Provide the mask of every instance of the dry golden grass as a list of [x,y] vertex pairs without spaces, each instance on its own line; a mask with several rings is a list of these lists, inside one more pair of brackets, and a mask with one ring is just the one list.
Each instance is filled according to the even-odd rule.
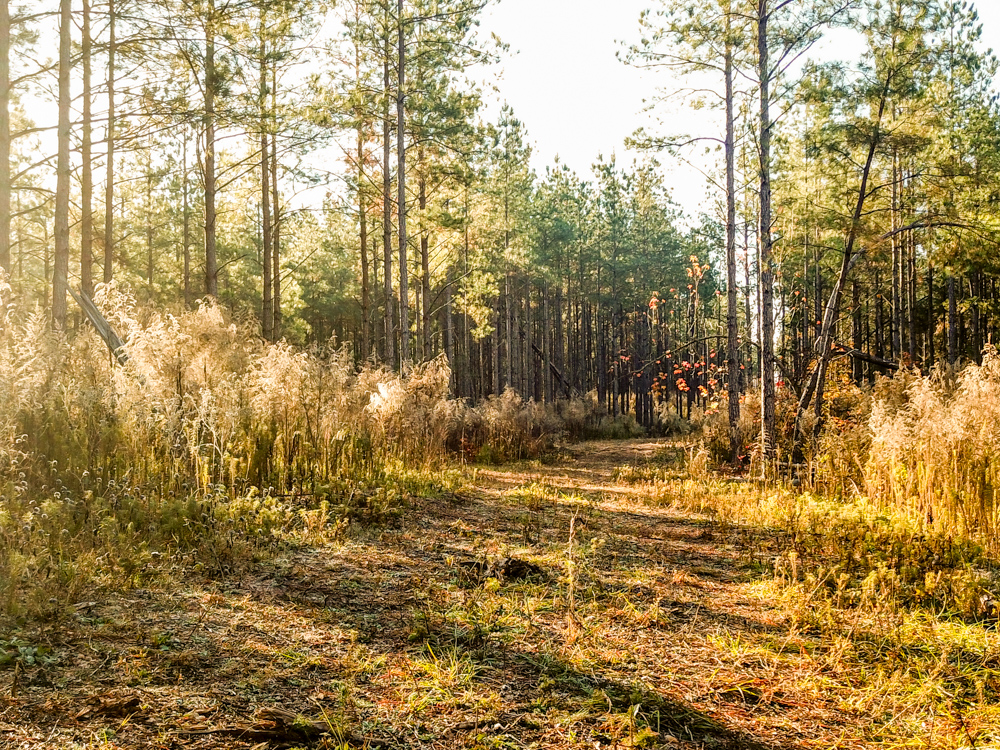
[[[256,747],[274,726],[272,708],[296,715],[299,728],[277,725],[291,746],[316,747],[582,748],[877,748],[990,746],[1000,729],[1000,641],[990,621],[962,620],[934,601],[922,601],[877,563],[832,574],[838,548],[824,531],[837,517],[840,531],[863,522],[868,509],[834,512],[835,504],[746,485],[686,478],[678,447],[650,442],[602,442],[571,448],[561,462],[470,471],[456,493],[434,499],[412,496],[406,515],[387,525],[351,524],[336,541],[314,540],[235,571],[157,580],[126,593],[104,592],[50,627],[26,622],[10,634],[6,672],[8,691],[19,663],[16,694],[6,698],[1,728],[10,748]],[[509,579],[483,576],[509,557],[537,566],[541,574]],[[91,708],[136,700],[129,718]],[[651,481],[621,471],[626,466],[662,469]]]
[[[112,289],[99,302],[128,340],[129,366],[113,369],[99,341],[86,331],[69,340],[48,333],[41,315],[6,318],[0,336],[0,682],[9,681],[0,720],[0,745],[13,748],[261,747],[261,742],[305,747],[650,748],[981,748],[1000,741],[1000,650],[993,464],[999,452],[1000,360],[991,352],[982,368],[881,384],[871,400],[847,387],[831,392],[831,431],[810,447],[794,488],[741,481],[712,472],[711,423],[699,442],[597,442],[560,450],[557,460],[538,460],[561,431],[628,433],[628,420],[600,425],[584,401],[543,408],[508,393],[475,409],[448,399],[448,368],[439,360],[400,376],[374,368],[357,371],[341,351],[266,345],[212,305],[175,318],[141,309]],[[539,575],[492,578],[513,560]],[[449,464],[447,454],[492,465],[474,470]]]

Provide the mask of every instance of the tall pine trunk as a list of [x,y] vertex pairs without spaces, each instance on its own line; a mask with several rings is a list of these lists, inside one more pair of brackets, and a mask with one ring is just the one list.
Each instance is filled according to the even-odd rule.
[[93,212],[92,125],[91,52],[92,48],[91,31],[91,15],[90,0],[83,0],[82,37],[81,51],[83,72],[83,106],[81,152],[82,167],[81,172],[81,288],[89,297],[94,294],[93,270]]
[[61,0],[60,21],[58,80],[57,179],[55,200],[52,317],[54,327],[58,330],[64,330],[66,325],[69,252],[70,152],[70,109],[71,105],[70,86],[71,42],[71,0]]
[[[283,221],[280,206],[280,191],[278,181],[277,134],[272,132],[270,153],[271,167],[271,204],[273,220],[272,225],[272,278],[273,290],[272,297],[273,315],[272,336],[274,340],[279,340],[282,335],[282,310],[281,306],[282,292],[281,263],[281,226]],[[276,112],[275,91],[272,88],[272,106]],[[277,87],[275,79],[273,86]]]
[[431,287],[429,253],[429,237],[426,225],[425,214],[427,203],[426,168],[422,147],[418,159],[420,165],[419,188],[419,203],[421,227],[420,236],[421,292],[422,304],[421,308],[422,320],[422,354],[425,359],[430,359],[433,355],[431,343]]
[[927,357],[926,368],[928,369],[934,365],[936,360],[935,341],[936,318],[935,314],[934,295],[935,291],[934,284],[934,270],[932,261],[928,260],[927,282],[928,288],[928,315],[927,324],[928,328],[927,339],[928,352]]
[[[357,193],[359,216],[359,240],[361,260],[362,284],[361,359],[366,360],[372,356],[371,345],[371,322],[370,318],[371,298],[368,259],[367,207],[365,185],[365,114],[363,105],[359,103],[356,114],[357,118]],[[361,80],[361,51],[360,44],[355,45],[355,78],[360,86]]]
[[385,342],[384,358],[389,367],[395,367],[395,354],[394,293],[392,281],[392,205],[390,156],[391,158],[390,83],[390,71],[388,29],[387,30],[385,56],[383,63],[384,108],[383,115],[383,220],[383,252],[384,274],[383,278],[385,303],[384,316]]
[[948,309],[947,322],[948,336],[947,343],[948,361],[951,366],[957,365],[959,358],[958,333],[958,319],[956,278],[953,274],[949,274],[947,281]]
[[411,358],[410,347],[408,283],[406,207],[406,161],[405,138],[405,63],[404,0],[398,0],[398,48],[397,95],[396,99],[397,111],[397,188],[398,238],[400,285],[400,349],[401,367],[405,370]]
[[269,341],[273,340],[274,313],[273,304],[272,258],[273,244],[271,214],[271,204],[270,177],[269,140],[263,116],[262,116],[260,141],[261,153],[260,160],[261,182],[262,246],[262,308],[261,312],[262,332],[265,339]]
[[10,50],[11,28],[9,9],[9,0],[0,0],[0,267],[10,275],[11,269],[11,203],[12,185],[10,161],[11,145],[10,106]]
[[206,44],[205,61],[204,104],[204,153],[205,252],[205,291],[208,296],[218,297],[218,273],[216,239],[216,170],[215,166],[216,106],[215,33],[215,0],[208,0],[208,12],[205,29]]
[[115,244],[114,235],[114,212],[113,207],[115,176],[114,170],[115,154],[115,67],[116,45],[116,0],[108,0],[108,16],[109,34],[107,84],[108,98],[108,110],[106,130],[106,152],[105,212],[103,280],[105,284],[110,283],[113,277],[113,260]]
[[372,356],[370,322],[371,297],[369,271],[367,214],[366,195],[364,188],[364,136],[361,123],[359,121],[358,132],[358,198],[359,220],[359,241],[361,256],[362,286],[362,323],[361,337],[362,355],[361,359],[366,360]]
[[772,220],[771,209],[770,154],[772,124],[770,118],[770,68],[767,29],[769,17],[768,0],[758,0],[758,72],[760,83],[760,121],[759,126],[760,166],[760,237],[761,341],[761,450],[765,462],[773,458],[775,445],[775,403],[776,397],[774,371],[775,366],[774,345],[773,292],[774,279],[771,228]]
[[269,144],[267,103],[268,99],[268,81],[269,73],[267,65],[266,42],[266,13],[261,9],[259,29],[260,49],[259,72],[260,164],[260,193],[262,232],[261,236],[262,254],[262,301],[261,316],[262,332],[265,339],[272,342],[274,321],[272,267],[272,253],[273,249],[270,174]]
[[726,353],[729,431],[730,435],[730,458],[734,463],[739,456],[740,448],[739,422],[740,418],[739,338],[737,284],[736,245],[735,138],[734,94],[733,89],[733,51],[730,37],[731,13],[727,3],[726,22],[726,42],[724,68],[725,81],[726,131],[725,141],[727,222],[726,234],[727,290],[727,348]]
[[183,167],[182,180],[182,188],[183,232],[182,242],[183,248],[183,278],[182,283],[185,309],[191,309],[193,302],[190,280],[191,260],[190,219],[189,176],[187,148],[188,148],[188,135],[186,127],[183,131],[182,162]]

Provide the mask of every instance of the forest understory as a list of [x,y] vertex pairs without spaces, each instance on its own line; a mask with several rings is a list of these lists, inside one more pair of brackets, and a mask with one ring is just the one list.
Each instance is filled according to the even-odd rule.
[[[288,545],[210,574],[168,565],[140,585],[96,593],[53,612],[50,621],[21,618],[5,635],[0,704],[0,743],[7,748],[687,748],[751,748],[986,747],[1000,737],[1000,640],[992,617],[965,618],[888,593],[874,581],[831,583],[830,516],[810,515],[803,498],[740,480],[691,474],[696,448],[674,440],[589,441],[560,448],[554,458],[455,472],[450,483],[405,496],[405,513],[379,523],[352,522],[334,539]],[[736,522],[771,504],[770,524]],[[773,505],[788,503],[783,524]]]

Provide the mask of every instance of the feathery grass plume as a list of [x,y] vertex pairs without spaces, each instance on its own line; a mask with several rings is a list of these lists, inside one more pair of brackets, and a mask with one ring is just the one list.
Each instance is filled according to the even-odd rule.
[[881,504],[904,510],[916,521],[930,529],[945,530],[980,541],[995,553],[1000,551],[1000,529],[998,525],[997,489],[1000,484],[1000,356],[992,346],[986,350],[982,365],[971,364],[959,373],[940,367],[928,377],[909,376],[896,382],[883,382],[877,391],[870,421],[872,443],[865,471],[868,494]]
[[[85,589],[103,585],[136,585],[157,574],[159,560],[210,571],[242,565],[286,542],[338,533],[350,519],[369,523],[398,515],[410,493],[434,491],[427,470],[434,469],[437,484],[453,482],[440,466],[450,450],[478,460],[501,461],[537,456],[551,449],[567,428],[580,436],[600,422],[593,398],[554,406],[525,401],[511,390],[476,407],[449,397],[450,368],[443,356],[400,374],[369,365],[357,370],[349,348],[317,345],[305,350],[262,341],[253,320],[236,318],[209,299],[194,310],[170,312],[141,306],[129,292],[111,284],[99,287],[94,302],[124,342],[128,361],[118,367],[100,337],[87,327],[68,335],[51,332],[45,313],[3,307],[0,329],[0,612],[51,614]],[[7,288],[0,283],[0,305],[7,304]]]

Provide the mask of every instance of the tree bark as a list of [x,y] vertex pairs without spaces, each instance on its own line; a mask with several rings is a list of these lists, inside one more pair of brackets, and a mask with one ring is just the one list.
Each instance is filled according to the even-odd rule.
[[773,268],[771,227],[772,221],[771,208],[770,155],[772,125],[769,112],[770,96],[770,68],[767,29],[769,19],[768,0],[758,0],[758,73],[760,82],[760,261],[761,315],[761,444],[762,456],[766,464],[773,458],[775,446],[775,403],[776,399],[774,369]]
[[266,35],[266,13],[261,8],[259,28],[260,51],[259,68],[259,84],[260,168],[261,182],[260,182],[262,266],[262,300],[261,317],[262,333],[265,340],[273,341],[274,312],[273,305],[272,257],[273,247],[270,178],[271,166],[269,156],[269,134],[267,105],[268,101],[268,82],[269,72],[267,64]]
[[[862,313],[860,285],[856,278],[852,285],[852,345],[855,351],[862,351]],[[853,378],[854,382],[857,386],[861,386],[864,378],[863,361],[858,356],[852,359],[853,367]]]
[[92,66],[91,13],[90,0],[82,0],[82,34],[81,47],[83,84],[81,158],[82,162],[81,177],[81,287],[84,293],[92,297],[94,292],[93,271],[93,208],[92,133],[92,91],[91,84]]
[[958,351],[958,319],[956,285],[956,280],[954,274],[949,274],[947,281],[948,307],[948,318],[947,322],[948,334],[948,363],[953,366],[957,364],[959,358]]
[[[280,203],[280,191],[278,181],[277,134],[272,132],[270,153],[271,163],[271,205],[273,218],[272,223],[272,280],[273,286],[272,301],[274,317],[273,319],[272,334],[274,340],[279,340],[282,335],[282,310],[281,306],[282,292],[281,265],[281,229],[282,219]],[[277,81],[273,79],[272,98],[272,107],[276,113],[275,89]],[[275,71],[271,72],[276,80]]]
[[145,227],[147,259],[147,285],[151,300],[154,295],[153,285],[154,277],[154,231],[153,220],[154,208],[152,198],[153,178],[152,151],[151,144],[147,151],[145,189]]
[[216,107],[215,33],[215,0],[208,0],[208,12],[205,28],[206,43],[205,62],[204,105],[205,152],[204,158],[205,246],[205,291],[208,296],[218,298],[218,273],[216,239],[216,171],[215,167]]
[[[370,318],[371,300],[368,259],[367,207],[365,185],[365,127],[366,121],[364,107],[359,103],[356,111],[357,123],[357,193],[359,216],[359,240],[361,260],[362,284],[361,358],[366,361],[372,356],[371,345],[371,322]],[[362,81],[361,43],[355,43],[355,79],[359,87]]]
[[431,341],[431,287],[429,253],[429,241],[428,230],[426,226],[425,213],[427,205],[427,192],[424,156],[422,148],[419,159],[421,173],[419,179],[419,202],[421,227],[420,238],[420,245],[422,316],[422,322],[423,358],[430,359],[433,355]]
[[263,338],[273,342],[274,311],[273,306],[272,255],[273,247],[271,208],[269,141],[264,111],[266,98],[266,70],[262,53],[261,62],[261,93],[262,103],[260,145],[261,150],[260,161],[261,180],[262,246],[262,302],[261,317]]
[[182,184],[183,222],[183,236],[182,240],[183,248],[183,289],[185,309],[191,309],[193,302],[190,281],[191,254],[190,225],[189,173],[187,157],[188,137],[187,129],[183,130],[182,161],[183,165]]
[[387,365],[391,368],[395,367],[395,325],[394,294],[392,280],[392,207],[390,158],[391,154],[390,89],[390,67],[388,29],[387,30],[385,56],[383,62],[383,87],[384,100],[383,123],[383,247],[385,309],[384,314],[385,344],[384,355]]
[[727,343],[726,356],[729,430],[730,434],[730,460],[735,463],[740,453],[741,444],[739,432],[740,406],[738,298],[736,252],[736,199],[735,176],[735,125],[733,79],[733,51],[731,37],[731,8],[727,2],[726,15],[726,42],[724,68],[725,80],[726,134],[725,138],[727,223],[726,229],[727,295]]
[[72,5],[71,0],[61,0],[60,7],[59,56],[58,78],[57,181],[55,201],[52,318],[55,330],[65,330],[67,314],[67,299],[69,247],[70,159],[70,111],[71,21]]
[[365,178],[364,171],[364,137],[362,126],[359,120],[358,133],[358,202],[360,231],[359,240],[361,255],[362,287],[362,329],[361,334],[362,360],[368,360],[372,355],[370,333],[370,321],[371,297],[369,273],[367,214],[366,195],[363,187]]
[[398,237],[400,284],[400,349],[401,367],[404,371],[409,365],[411,356],[410,349],[407,246],[406,205],[406,161],[405,138],[405,60],[404,0],[398,0],[398,72],[398,81],[396,102],[397,108],[397,156],[398,160],[397,189]]
[[11,205],[12,185],[10,160],[11,146],[10,105],[11,84],[10,77],[10,52],[11,26],[9,10],[9,0],[0,0],[0,267],[10,275],[12,270],[11,265]]
[[114,170],[115,144],[114,130],[115,126],[115,70],[116,42],[116,0],[108,0],[108,12],[109,34],[107,86],[108,96],[108,111],[106,131],[106,151],[105,215],[103,279],[105,284],[111,283],[113,276],[113,260],[115,244],[114,235],[114,211],[113,207],[115,176]]
[[926,365],[928,369],[933,366],[936,360],[935,344],[936,320],[934,302],[934,271],[933,264],[929,259],[928,264],[927,280],[928,288],[928,355]]
[[894,148],[892,157],[891,176],[891,228],[893,232],[891,243],[892,265],[892,284],[891,359],[900,359],[902,352],[902,322],[903,318],[902,307],[902,250],[904,238],[896,233],[900,225],[899,214],[900,209],[899,202],[898,157]]

